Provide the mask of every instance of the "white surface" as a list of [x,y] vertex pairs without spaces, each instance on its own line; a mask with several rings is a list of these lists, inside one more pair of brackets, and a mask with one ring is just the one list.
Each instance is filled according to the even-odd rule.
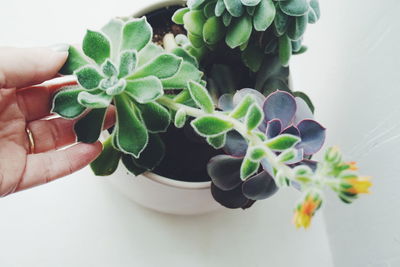
[[[400,60],[397,50],[400,39],[397,11],[400,7],[398,0],[384,0],[379,3],[375,0],[337,0],[333,1],[321,1],[323,17],[319,24],[310,26],[306,40],[310,47],[309,52],[292,60],[292,70],[296,88],[310,94],[317,108],[317,117],[328,129],[329,144],[339,144],[351,156],[360,161],[363,172],[376,177],[372,195],[362,198],[351,206],[345,206],[332,196],[325,208],[329,238],[328,242],[322,216],[318,216],[309,231],[296,231],[291,224],[292,206],[298,195],[292,191],[281,192],[270,200],[258,203],[249,211],[224,211],[197,217],[177,217],[155,213],[140,207],[125,198],[113,189],[104,179],[95,177],[87,169],[57,182],[0,200],[0,266],[140,266],[216,266],[327,267],[331,266],[330,245],[336,267],[399,266],[400,244],[400,195],[398,188],[400,184],[398,154],[400,149],[398,119],[400,115],[398,104],[400,93],[398,89]],[[46,45],[63,42],[76,43],[80,41],[87,27],[97,29],[114,15],[128,15],[138,8],[147,5],[150,1],[89,1],[30,1],[14,0],[3,3],[0,24],[1,44],[19,46]],[[385,140],[375,139],[381,133]]]
[[309,27],[306,43],[310,44],[310,50],[306,55],[297,57],[293,62],[294,80],[299,89],[303,88],[309,92],[316,105],[318,117],[328,128],[329,143],[341,146],[349,158],[359,161],[362,172],[375,178],[372,190],[373,194],[361,198],[349,207],[344,205],[331,193],[325,209],[325,217],[335,267],[400,267],[400,261],[400,156],[400,109],[399,105],[400,93],[400,56],[399,52],[400,34],[399,11],[400,5],[399,0],[385,0],[381,1],[369,0],[336,0],[334,1],[322,1],[323,17],[320,23],[314,27]]

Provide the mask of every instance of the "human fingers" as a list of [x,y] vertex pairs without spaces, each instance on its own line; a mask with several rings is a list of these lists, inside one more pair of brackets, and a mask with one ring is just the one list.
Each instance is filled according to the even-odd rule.
[[24,48],[2,47],[0,49],[0,88],[19,88],[40,83],[46,80],[53,78],[64,64],[68,56],[68,52],[66,52],[67,46],[65,46],[65,52],[58,52],[48,48]]
[[32,187],[50,182],[56,179],[70,174],[86,166],[94,160],[102,152],[102,146],[100,142],[92,144],[79,143],[64,150],[53,151],[37,154],[28,155],[26,166],[21,180],[15,191],[15,192],[27,189]]
[[75,78],[62,77],[53,80],[49,83],[24,88],[17,91],[17,98],[18,104],[25,117],[27,121],[37,120],[50,115],[50,111],[52,103],[53,94],[57,91],[64,87],[69,86],[75,86],[77,83]]
[[[39,120],[31,122],[27,125],[28,129],[31,131],[35,146],[34,147],[34,151],[31,153],[40,153],[45,152],[51,150],[55,150],[74,143],[76,142],[76,136],[74,130],[74,125],[77,120],[68,120],[60,118],[45,120]],[[115,120],[115,108],[111,106],[108,110],[105,119],[103,129],[108,129],[114,124]]]

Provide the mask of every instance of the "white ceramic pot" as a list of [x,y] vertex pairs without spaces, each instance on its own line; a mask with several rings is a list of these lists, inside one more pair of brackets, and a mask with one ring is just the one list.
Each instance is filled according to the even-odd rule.
[[[210,190],[211,182],[187,182],[179,181],[160,176],[150,171],[136,177],[127,170],[121,163],[115,173],[108,179],[113,186],[130,199],[145,207],[161,212],[166,213],[180,215],[192,215],[206,213],[222,208],[213,198]],[[184,4],[186,1],[174,0],[176,1],[159,1],[146,8],[136,12],[131,16],[139,17],[156,10],[167,6]]]

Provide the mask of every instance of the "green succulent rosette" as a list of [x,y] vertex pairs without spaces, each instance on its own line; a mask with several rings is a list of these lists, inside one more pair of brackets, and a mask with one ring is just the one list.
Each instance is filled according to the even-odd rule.
[[62,74],[71,74],[76,76],[79,85],[62,89],[54,96],[52,111],[64,118],[71,119],[78,119],[74,127],[79,142],[92,143],[98,140],[100,135],[108,108],[113,104],[116,109],[116,124],[109,139],[104,143],[103,153],[91,166],[97,175],[108,175],[115,170],[121,157],[128,169],[135,173],[153,169],[161,160],[164,155],[164,146],[157,133],[166,131],[171,121],[170,111],[158,103],[157,99],[164,95],[164,90],[186,89],[188,80],[200,81],[203,73],[199,71],[196,59],[183,49],[177,47],[167,54],[162,47],[151,42],[153,35],[152,28],[145,18],[127,20],[113,19],[99,31],[87,31],[82,44],[82,52],[71,45],[69,52],[69,56],[61,71]]
[[239,47],[243,52],[243,58],[247,66],[255,72],[259,69],[264,54],[279,54],[282,65],[287,66],[291,55],[304,52],[306,48],[302,45],[302,38],[308,23],[316,23],[320,16],[319,0],[193,0],[187,2],[187,7],[177,10],[173,17],[175,23],[184,25],[188,33],[188,37],[193,47],[200,50],[208,49],[213,51],[220,42],[224,42],[232,49]]

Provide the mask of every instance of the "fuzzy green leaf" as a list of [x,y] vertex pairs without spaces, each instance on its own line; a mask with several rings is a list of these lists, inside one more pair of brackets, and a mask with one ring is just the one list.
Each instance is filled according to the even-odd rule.
[[226,134],[222,134],[214,137],[207,137],[207,143],[211,145],[212,147],[216,149],[220,149],[224,147],[226,142]]
[[172,17],[172,21],[177,24],[181,25],[184,24],[183,17],[186,13],[190,11],[190,9],[186,7],[187,8],[183,8],[176,10]]
[[199,107],[207,113],[211,113],[214,112],[214,105],[211,97],[208,92],[206,88],[205,88],[200,84],[196,82],[192,81],[188,81],[188,89],[192,98],[198,107]]
[[233,17],[228,13],[230,12],[225,12],[222,17],[222,21],[225,26],[226,27],[227,27],[231,24],[232,20]]
[[163,95],[163,87],[161,81],[157,77],[153,76],[149,76],[144,78],[132,80],[128,80],[126,85],[125,92],[135,99],[138,103],[146,103],[151,102]]
[[67,89],[57,92],[53,99],[52,113],[55,113],[59,115],[64,118],[73,119],[81,115],[86,109],[86,107],[82,106],[77,100],[79,94],[85,90],[78,88],[73,89]]
[[236,119],[240,119],[247,115],[250,106],[252,106],[255,101],[254,97],[252,95],[248,95],[241,100],[241,101],[234,109],[229,115],[230,116]]
[[187,62],[183,62],[181,67],[177,74],[169,78],[161,80],[164,89],[186,89],[188,88],[187,81],[193,80],[192,81],[200,82],[201,78],[204,74],[200,71],[193,65]]
[[240,176],[243,181],[247,179],[257,172],[260,166],[260,163],[258,162],[251,161],[249,158],[245,157],[241,165],[240,174]]
[[106,89],[106,93],[111,96],[117,95],[122,93],[125,89],[127,84],[126,80],[122,79],[120,79],[117,84],[113,85],[114,86],[109,87]]
[[119,149],[124,152],[132,155],[137,158],[139,157],[142,152],[145,148],[148,142],[148,133],[146,128],[143,123],[138,116],[136,112],[136,108],[132,102],[124,95],[119,95],[115,97],[115,101],[117,112],[117,127],[116,138],[117,144]]
[[254,15],[253,21],[255,30],[258,31],[265,31],[273,22],[275,17],[276,11],[275,6],[272,0],[261,0],[261,1],[260,5],[256,8]]
[[183,61],[191,64],[197,68],[199,67],[199,65],[197,59],[193,56],[186,50],[180,47],[176,47],[178,48],[174,48],[171,52],[175,55],[179,57],[183,58]]
[[264,148],[263,147],[255,146],[256,147],[251,147],[249,150],[249,158],[251,161],[258,162],[262,160],[266,155],[266,152]]
[[104,27],[102,27],[101,31],[108,37],[111,42],[111,57],[115,63],[118,59],[119,54],[122,35],[122,29],[125,23],[121,20],[116,18],[112,18]]
[[184,24],[184,28],[190,33],[198,36],[202,36],[203,28],[203,26],[206,20],[206,18],[204,15],[202,10],[192,10],[184,14],[183,18]]
[[224,12],[226,8],[224,2],[224,0],[218,0],[215,7],[215,15],[218,17],[220,17]]
[[185,125],[187,117],[187,115],[184,109],[180,109],[176,112],[174,120],[174,124],[176,128],[181,128]]
[[263,120],[264,118],[264,114],[261,108],[257,104],[253,104],[249,109],[246,115],[245,120],[245,124],[247,128],[248,131],[251,131],[257,128]]
[[219,18],[215,16],[208,18],[204,25],[203,30],[203,38],[206,43],[210,45],[213,45],[218,43],[224,37],[225,33],[225,28],[223,23],[220,18]]
[[300,16],[304,15],[308,12],[309,8],[308,0],[286,0],[284,1],[280,1],[278,2],[282,11],[286,14],[290,16]]
[[151,103],[143,104],[139,104],[137,105],[139,109],[141,112],[142,118],[149,132],[155,133],[164,132],[166,131],[171,121],[171,116],[169,112],[166,108],[159,104],[155,102],[149,102]]
[[143,168],[138,165],[135,158],[132,156],[127,154],[123,154],[122,157],[122,162],[127,169],[133,174],[136,176],[137,176],[147,171]]
[[214,137],[220,135],[229,131],[233,128],[233,124],[218,117],[210,115],[205,115],[207,116],[200,117],[192,121],[191,124],[198,134],[204,137]]
[[127,77],[126,80],[131,80],[139,78],[143,78],[149,76],[155,76],[161,79],[169,78],[173,76],[177,73],[181,66],[183,59],[171,54],[161,54],[154,59],[146,65],[142,66],[132,75]]
[[244,11],[244,6],[242,5],[241,0],[224,0],[224,3],[226,8],[230,14],[234,17],[238,17],[242,16],[245,10]]
[[288,149],[281,153],[278,158],[279,162],[280,162],[284,163],[292,160],[296,157],[297,153],[298,152],[294,149]]
[[299,40],[303,35],[306,30],[306,29],[308,22],[308,17],[307,15],[303,15],[303,16],[296,17],[289,26],[287,33],[290,39],[293,40]]
[[299,137],[293,135],[287,134],[282,134],[280,135],[267,141],[266,144],[269,148],[275,151],[283,151],[287,149],[289,149],[293,147],[301,141]]
[[129,51],[124,51],[121,55],[119,69],[119,73],[118,78],[123,78],[129,75],[133,74],[137,64],[137,54],[135,50],[127,50]]
[[137,56],[137,67],[140,67],[148,63],[155,58],[164,52],[162,48],[159,46],[151,42],[147,45],[147,46],[140,51]]
[[97,141],[103,128],[104,121],[107,108],[103,108],[101,109],[93,109],[76,123],[74,127],[75,132],[77,136],[77,141],[85,143],[93,143]]
[[80,68],[89,64],[88,60],[82,55],[80,51],[73,46],[69,46],[68,55],[68,57],[65,63],[59,72],[62,74],[67,75],[71,75],[76,70]]
[[85,54],[86,55],[92,59],[98,64],[101,65],[106,59],[110,57],[111,53],[111,47],[110,42],[106,36],[99,32],[88,30],[84,38],[82,46]]
[[116,76],[118,73],[117,69],[116,68],[112,62],[111,62],[108,58],[102,66],[102,70],[104,75],[106,75],[108,77]]
[[86,91],[81,92],[78,96],[78,101],[82,106],[93,109],[105,108],[109,106],[112,99],[112,96],[109,95],[103,91],[96,91],[90,93]]
[[275,30],[277,35],[280,36],[284,35],[285,34],[289,24],[290,18],[289,16],[284,13],[278,8],[276,11],[276,13],[274,21]]
[[122,153],[114,148],[112,145],[112,137],[108,138],[103,144],[103,148],[102,152],[96,159],[96,160],[91,163],[90,166],[96,176],[107,176],[113,174],[117,168]]
[[149,140],[148,144],[141,154],[139,158],[135,159],[135,164],[140,167],[145,169],[148,171],[150,171],[157,167],[164,157],[165,155],[165,146],[158,134],[150,134],[149,136]]
[[123,35],[121,46],[121,50],[134,50],[139,51],[145,47],[150,41],[153,35],[152,28],[147,21],[145,17],[139,19],[135,19],[125,24],[122,31]]
[[279,37],[279,56],[281,64],[286,67],[289,65],[290,58],[292,54],[292,50],[291,41],[287,35],[286,35]]
[[234,22],[228,30],[225,41],[226,41],[227,45],[232,49],[240,46],[246,43],[249,39],[251,35],[252,31],[252,21],[250,16],[246,15],[235,21]]
[[188,38],[190,42],[194,48],[199,48],[199,49],[204,47],[205,45],[205,44],[204,40],[202,36],[200,36],[193,34],[190,32],[188,32]]
[[75,72],[75,74],[79,83],[83,88],[88,89],[93,89],[98,87],[103,77],[94,67],[90,66],[86,66],[79,69]]

